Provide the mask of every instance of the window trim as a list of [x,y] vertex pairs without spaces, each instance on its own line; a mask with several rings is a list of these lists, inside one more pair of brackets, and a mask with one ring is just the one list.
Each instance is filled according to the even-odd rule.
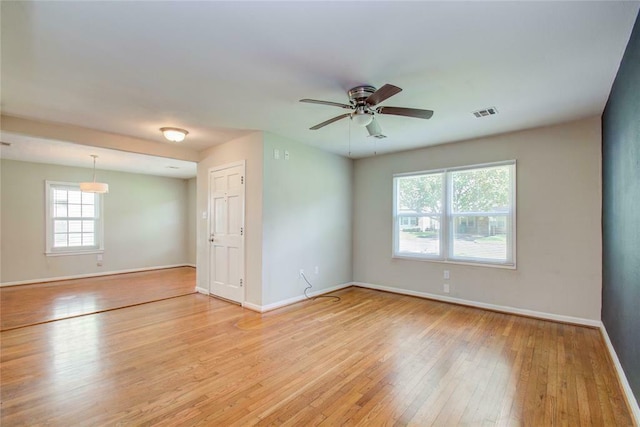
[[[517,208],[516,204],[517,182],[517,161],[514,159],[502,161],[410,172],[397,173],[392,175],[393,198],[392,203],[392,258],[419,261],[487,267],[507,269],[517,269],[516,241],[517,229]],[[495,216],[505,216],[510,224],[511,238],[507,240],[507,253],[511,252],[511,261],[497,262],[489,259],[485,260],[476,258],[469,259],[460,257],[453,257],[452,250],[453,233],[452,220],[457,216],[487,216],[487,212],[452,213],[452,201],[451,197],[453,181],[450,177],[452,172],[495,167],[511,166],[510,171],[511,190],[510,195],[511,208],[509,212],[501,213]],[[444,181],[442,201],[443,211],[440,215],[428,214],[398,214],[397,209],[397,178],[434,174],[441,173]],[[426,217],[440,216],[441,222],[440,255],[422,255],[397,251],[399,244],[399,229],[397,222],[401,216]]]
[[94,220],[96,225],[95,233],[98,244],[84,249],[82,247],[64,248],[53,248],[53,223],[54,219],[52,202],[51,198],[52,188],[59,186],[73,187],[80,190],[79,183],[58,181],[45,180],[45,256],[63,256],[74,255],[97,254],[104,253],[104,221],[103,212],[104,210],[103,195],[96,192],[96,200],[98,217]]

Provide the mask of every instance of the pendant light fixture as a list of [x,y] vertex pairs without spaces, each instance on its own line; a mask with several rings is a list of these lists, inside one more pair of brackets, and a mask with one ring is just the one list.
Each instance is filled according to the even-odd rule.
[[93,193],[109,193],[109,187],[107,183],[96,182],[96,161],[97,155],[91,155],[93,158],[93,182],[84,182],[80,183],[80,190],[84,192]]

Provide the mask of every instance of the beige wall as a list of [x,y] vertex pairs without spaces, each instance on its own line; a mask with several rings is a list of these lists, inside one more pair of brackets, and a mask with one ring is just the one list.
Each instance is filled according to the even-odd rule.
[[197,181],[195,177],[191,179],[187,180],[187,258],[187,262],[194,267],[196,263],[197,243],[196,242],[197,232],[196,228],[197,224],[197,208],[196,204],[197,196]]
[[103,266],[97,266],[95,254],[59,256],[45,256],[45,180],[79,182],[91,177],[92,171],[89,169],[5,160],[1,161],[1,233],[2,237],[1,248],[2,269],[0,279],[1,283],[89,274],[187,263],[188,241],[186,236],[188,208],[188,188],[186,180],[110,171],[98,171],[99,180],[109,183],[110,193],[104,195],[104,223],[105,243]]
[[208,219],[201,216],[208,211],[208,177],[209,169],[218,166],[244,160],[246,169],[245,184],[245,300],[250,303],[260,305],[262,300],[262,187],[263,177],[262,144],[263,140],[262,133],[257,132],[223,144],[217,145],[201,153],[201,158],[198,164],[197,189],[197,286],[202,289],[208,291],[209,264]]
[[[354,281],[427,293],[444,295],[472,301],[589,319],[599,320],[601,304],[601,135],[600,119],[596,117],[575,122],[399,153],[362,159],[355,162],[354,258]],[[392,259],[392,175],[396,173],[517,159],[517,270],[397,259]],[[444,269],[450,270],[450,294],[442,293]]]
[[[353,193],[352,160],[265,132],[264,140],[263,225],[263,306],[302,295],[307,284],[299,277],[299,270],[304,269],[306,275],[313,285],[313,291],[350,282],[352,278],[352,232],[351,228]],[[275,160],[273,154],[275,149],[279,150],[281,159]],[[285,149],[289,154],[289,160],[284,159]],[[319,274],[314,273],[317,265]]]
[[[271,134],[255,133],[201,152],[197,182],[100,170],[99,177],[110,184],[111,192],[105,196],[105,250],[103,267],[97,267],[94,255],[44,257],[44,180],[81,181],[90,175],[91,170],[2,160],[1,187],[2,282],[17,281],[197,262],[198,287],[208,289],[208,259],[207,220],[201,214],[207,211],[208,169],[240,160],[246,160],[245,278],[247,302],[264,306],[301,295],[304,286],[297,274],[302,267],[317,290],[350,280],[504,306],[596,320],[600,318],[601,295],[600,172],[600,118],[592,118],[576,122],[394,154],[361,159],[354,162]],[[392,219],[392,175],[396,173],[483,163],[517,159],[517,270],[391,259]],[[443,270],[451,270],[451,294],[442,294]],[[281,160],[273,160],[273,148],[281,149]],[[289,150],[291,158],[285,162],[282,151]]]

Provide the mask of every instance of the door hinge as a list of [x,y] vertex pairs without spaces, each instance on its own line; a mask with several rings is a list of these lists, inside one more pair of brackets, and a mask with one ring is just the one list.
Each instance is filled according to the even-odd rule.
[[241,176],[241,184],[244,184],[244,176]]
[[241,227],[240,230],[240,235],[243,236],[243,227]]
[[240,286],[243,286],[243,279],[240,279]]

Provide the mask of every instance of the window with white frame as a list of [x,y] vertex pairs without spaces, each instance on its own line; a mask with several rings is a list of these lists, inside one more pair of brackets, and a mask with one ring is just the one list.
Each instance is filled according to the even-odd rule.
[[515,161],[474,166],[394,175],[394,244],[393,253],[395,257],[406,257],[442,261],[515,266]]
[[73,183],[46,181],[46,254],[51,255],[73,254],[91,252],[98,252],[103,251],[101,194],[82,192],[78,184]]

